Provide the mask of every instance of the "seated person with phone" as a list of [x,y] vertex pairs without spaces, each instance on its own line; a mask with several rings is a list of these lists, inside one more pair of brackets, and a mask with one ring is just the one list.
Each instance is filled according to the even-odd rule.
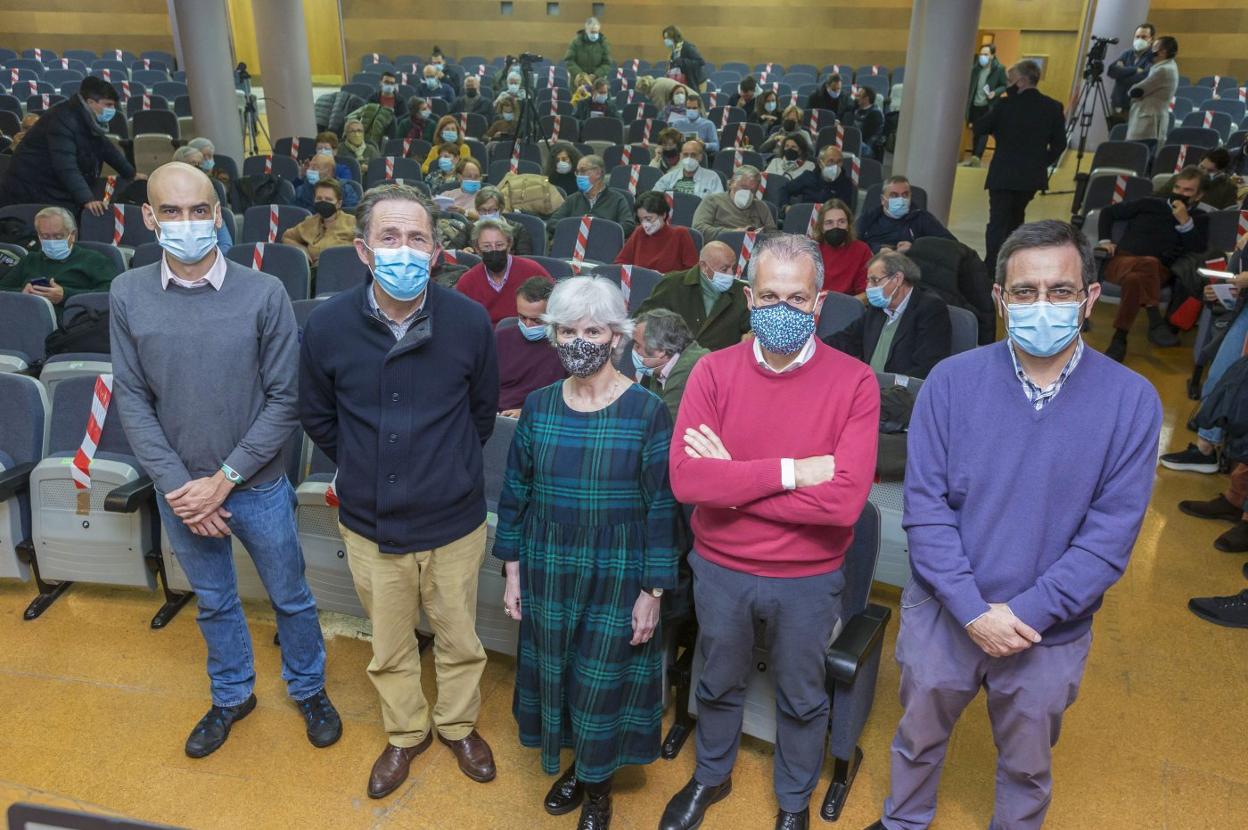
[[776,231],[776,224],[770,209],[757,195],[761,185],[761,172],[751,164],[739,166],[729,183],[727,192],[711,194],[703,198],[693,216],[693,227],[702,235],[704,242],[715,241],[721,234],[732,231]]
[[77,244],[77,227],[74,217],[63,207],[49,206],[35,214],[34,225],[41,247],[23,257],[0,277],[0,290],[17,291],[45,298],[53,304],[59,321],[65,300],[76,294],[90,292],[107,292],[117,272],[114,261]]

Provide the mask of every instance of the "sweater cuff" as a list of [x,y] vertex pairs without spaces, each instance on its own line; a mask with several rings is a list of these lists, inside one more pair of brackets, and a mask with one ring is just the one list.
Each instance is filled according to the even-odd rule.
[[257,463],[250,453],[236,447],[227,457],[223,463],[240,476],[243,481],[248,481],[263,467],[264,463]]
[[1015,616],[1030,626],[1043,637],[1045,631],[1061,620],[1046,608],[1046,603],[1034,585],[1009,601],[1008,605]]
[[941,602],[964,629],[977,619],[990,610],[988,603],[980,596],[977,588],[969,591],[964,591],[959,594],[950,595]]

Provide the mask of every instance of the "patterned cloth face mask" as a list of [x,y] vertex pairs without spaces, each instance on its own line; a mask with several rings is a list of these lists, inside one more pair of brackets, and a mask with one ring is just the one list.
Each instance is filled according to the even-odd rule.
[[570,374],[579,378],[586,378],[592,376],[608,361],[611,350],[611,343],[594,343],[578,337],[567,343],[561,343],[556,346],[558,354],[565,369]]
[[751,308],[751,326],[762,348],[774,354],[787,355],[793,354],[800,350],[815,332],[816,324],[813,312],[806,312],[785,302],[781,302],[768,306]]

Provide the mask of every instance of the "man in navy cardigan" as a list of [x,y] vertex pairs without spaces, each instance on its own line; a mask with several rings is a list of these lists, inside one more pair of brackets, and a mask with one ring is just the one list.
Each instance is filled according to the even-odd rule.
[[929,827],[935,814],[939,778],[953,725],[983,686],[998,753],[993,829],[1040,830],[1051,799],[1051,749],[1058,739],[1063,713],[1075,701],[1090,646],[1092,616],[1125,569],[1151,494],[1161,419],[1159,395],[1145,379],[1082,343],[1078,332],[1099,294],[1091,248],[1081,233],[1063,222],[1045,221],[1021,226],[1001,247],[994,296],[1007,323],[1008,339],[937,363],[918,395],[910,426],[904,513],[913,575],[901,596],[901,626],[896,648],[903,713],[893,744],[890,791],[878,829],[911,830]]
[[[356,589],[373,623],[373,659],[367,671],[380,696],[388,744],[372,768],[368,796],[378,799],[396,790],[407,777],[411,760],[431,745],[434,731],[456,756],[461,770],[474,781],[490,781],[496,773],[490,748],[474,728],[480,707],[479,683],[487,658],[475,631],[477,575],[485,554],[486,528],[482,446],[493,432],[498,396],[498,370],[490,321],[480,304],[428,280],[430,266],[440,255],[429,199],[407,185],[389,184],[370,189],[358,208],[356,250],[375,277],[365,285],[330,298],[310,316],[303,333],[300,379],[300,420],[311,439],[339,466],[335,489],[340,501],[340,524]],[[420,685],[420,655],[414,631],[422,609],[433,628],[438,698],[430,713]]]

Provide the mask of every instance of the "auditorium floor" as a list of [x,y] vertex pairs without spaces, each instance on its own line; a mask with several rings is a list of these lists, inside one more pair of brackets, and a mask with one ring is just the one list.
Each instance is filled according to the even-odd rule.
[[[492,742],[500,773],[490,785],[474,784],[458,772],[450,752],[438,744],[414,763],[410,780],[391,798],[377,803],[364,796],[369,767],[383,745],[377,699],[363,672],[370,658],[368,643],[344,634],[329,638],[328,688],[345,721],[345,735],[335,747],[316,751],[305,740],[300,716],[284,695],[271,610],[249,605],[257,661],[259,706],[217,754],[192,761],[181,752],[185,735],[208,704],[202,644],[189,606],[162,632],[148,630],[156,596],[137,592],[75,586],[36,623],[20,619],[33,588],[6,581],[0,590],[0,802],[33,801],[123,815],[190,828],[503,828],[574,827],[575,814],[552,820],[539,805],[551,779],[541,774],[536,752],[519,747],[510,711],[512,663],[492,656],[484,680],[481,731]],[[1162,471],[1131,565],[1097,617],[1094,643],[1079,701],[1068,714],[1055,756],[1055,797],[1047,826],[1063,830],[1248,827],[1248,775],[1244,762],[1248,632],[1206,625],[1184,608],[1188,596],[1240,591],[1244,557],[1219,553],[1210,544],[1226,527],[1183,516],[1174,506],[1180,498],[1210,498],[1220,490],[1221,478]],[[982,697],[973,704],[954,735],[942,786],[937,829],[986,828],[991,814],[994,751]],[[862,742],[866,757],[840,826],[856,830],[875,820],[886,791],[888,747],[898,716],[895,621],[890,625],[875,707]],[[621,774],[615,805],[616,828],[654,828],[666,801],[690,776],[695,755],[691,741],[679,758]],[[770,787],[771,748],[746,738],[737,766],[732,797],[712,810],[705,828],[770,828],[775,806]],[[1189,439],[1184,426],[1192,405],[1183,396],[1191,349],[1154,353],[1139,329],[1128,364],[1155,382],[1167,407],[1161,448],[1182,447]],[[959,169],[953,228],[959,237],[982,249],[984,170]],[[1032,204],[1031,217],[1065,217],[1070,196],[1052,196]],[[1090,345],[1103,349],[1113,309],[1100,307]],[[897,591],[887,588],[876,599],[896,608]],[[1078,462],[1079,435],[1071,435],[1072,463]],[[827,770],[815,798],[826,792]]]

